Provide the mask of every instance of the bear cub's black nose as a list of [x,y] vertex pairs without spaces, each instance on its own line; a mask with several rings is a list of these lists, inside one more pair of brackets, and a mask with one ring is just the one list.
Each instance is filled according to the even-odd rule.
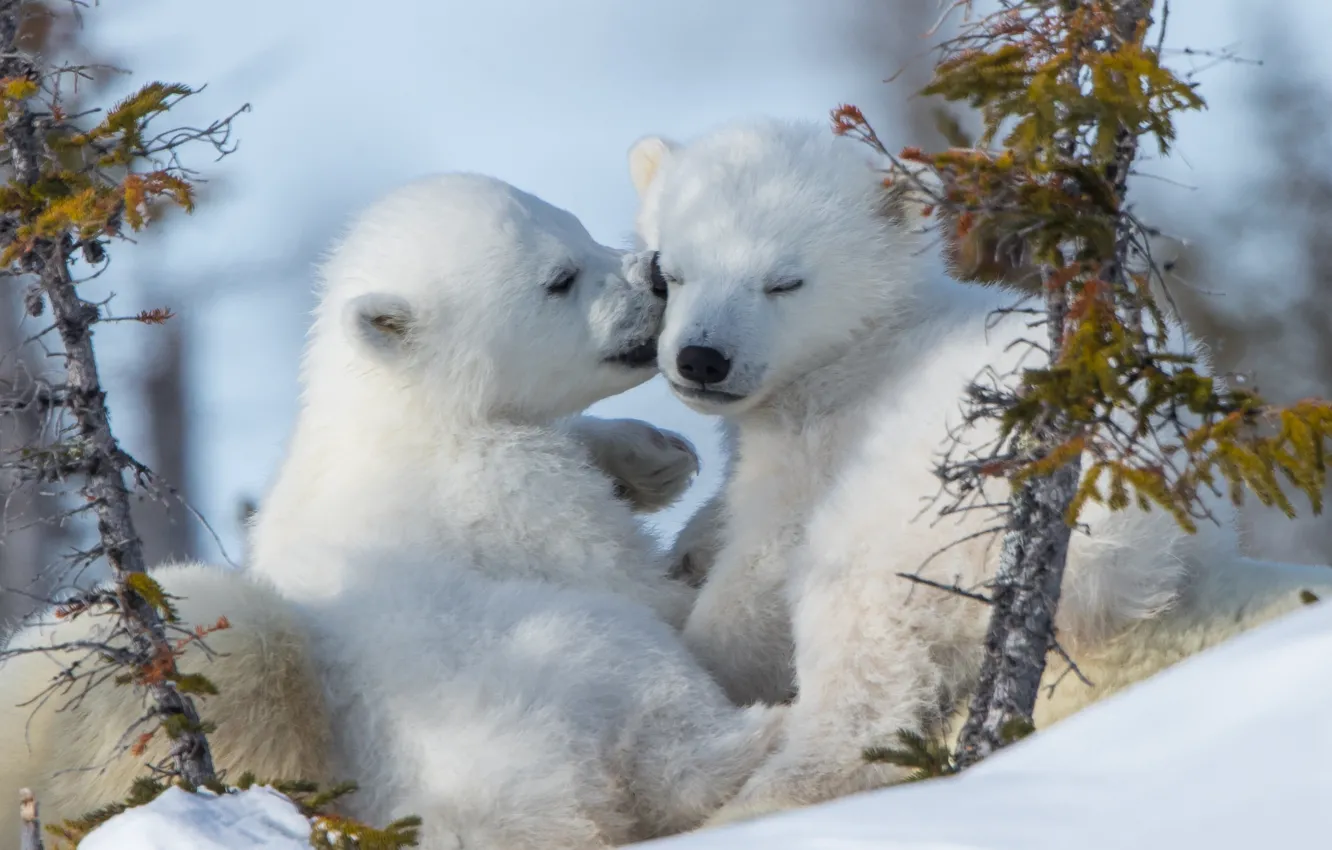
[[691,345],[681,349],[677,357],[677,370],[683,378],[702,384],[715,384],[725,380],[730,371],[731,361],[716,349],[703,346]]

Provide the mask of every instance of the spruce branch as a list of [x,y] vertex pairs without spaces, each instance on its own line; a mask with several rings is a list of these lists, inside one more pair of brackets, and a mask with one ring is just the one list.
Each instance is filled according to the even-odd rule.
[[[112,429],[93,340],[94,325],[108,320],[103,305],[85,300],[71,268],[80,261],[105,267],[108,242],[145,226],[163,202],[192,209],[192,175],[178,161],[179,149],[202,140],[222,155],[232,152],[231,117],[203,128],[149,132],[150,124],[195,91],[184,86],[151,83],[85,126],[92,113],[74,113],[66,104],[61,80],[87,78],[91,69],[54,66],[24,50],[18,39],[24,2],[0,0],[0,110],[3,126],[0,156],[13,178],[0,192],[0,263],[12,279],[30,281],[24,300],[30,316],[49,316],[50,326],[34,342],[53,332],[61,347],[51,352],[64,364],[63,381],[37,390],[11,406],[43,409],[52,420],[52,440],[43,446],[29,446],[5,464],[33,481],[52,483],[75,481],[83,504],[66,513],[66,519],[86,515],[96,521],[95,545],[71,555],[78,569],[101,559],[113,578],[108,591],[79,592],[65,597],[56,617],[105,616],[111,624],[91,639],[41,648],[53,656],[82,651],[80,659],[66,664],[39,701],[60,692],[80,698],[86,689],[110,680],[143,688],[152,700],[151,718],[171,740],[167,761],[156,768],[189,787],[213,786],[217,780],[203,722],[191,696],[213,691],[206,678],[181,672],[176,663],[184,649],[227,623],[191,630],[178,623],[170,598],[147,573],[142,543],[133,520],[125,470],[146,481],[148,472],[123,451]],[[171,316],[158,310],[135,317],[143,324],[161,323]],[[145,738],[130,748],[141,754]]]
[[[944,43],[932,82],[921,93],[979,109],[983,129],[973,145],[930,154],[913,147],[892,155],[855,106],[833,110],[834,132],[861,140],[890,160],[884,184],[934,218],[955,275],[962,280],[1039,280],[1029,300],[999,312],[1005,318],[1028,313],[1042,338],[1022,338],[1024,363],[1004,375],[988,369],[965,390],[962,424],[935,469],[943,487],[935,502],[941,515],[992,509],[1004,527],[999,563],[987,595],[992,611],[985,642],[985,661],[954,759],[961,769],[1031,729],[1031,718],[1049,651],[1057,651],[1054,623],[1071,535],[1086,504],[1165,510],[1187,533],[1215,518],[1209,505],[1225,494],[1238,506],[1246,491],[1294,516],[1286,486],[1304,493],[1314,514],[1321,512],[1332,433],[1332,404],[1314,398],[1276,409],[1248,388],[1231,388],[1200,370],[1192,353],[1171,350],[1175,319],[1155,302],[1155,288],[1174,306],[1148,241],[1160,232],[1138,220],[1127,203],[1127,184],[1146,136],[1166,155],[1175,138],[1174,115],[1205,107],[1192,82],[1162,65],[1163,32],[1152,46],[1146,39],[1156,4],[1150,0],[1007,0],[994,12],[975,17],[970,0],[959,0],[949,8],[965,12],[960,34]],[[1005,479],[1010,497],[999,506],[985,494],[985,482]],[[962,438],[982,425],[992,435],[978,448]],[[957,594],[962,589],[935,582],[935,589]],[[1043,357],[1040,366],[1024,362],[1032,352]]]

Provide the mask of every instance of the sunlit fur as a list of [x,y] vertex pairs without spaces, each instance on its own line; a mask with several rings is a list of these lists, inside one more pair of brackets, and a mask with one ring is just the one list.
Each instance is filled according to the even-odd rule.
[[[493,179],[455,175],[417,182],[368,210],[324,265],[321,300],[304,363],[303,406],[282,472],[259,514],[253,537],[254,568],[296,602],[310,626],[335,730],[334,765],[366,786],[358,811],[377,820],[413,812],[425,818],[426,848],[535,848],[599,846],[685,829],[699,822],[735,790],[770,746],[774,715],[762,709],[737,711],[688,654],[669,624],[681,621],[692,594],[667,578],[665,558],[559,418],[644,381],[653,370],[608,362],[655,337],[662,304],[644,285],[625,279],[622,254],[595,243],[573,216]],[[567,270],[579,273],[569,292],[552,295],[546,287]],[[394,318],[385,334],[373,319],[384,311]]]
[[[216,766],[234,781],[246,769],[265,779],[300,778],[323,783],[335,778],[329,773],[330,728],[319,679],[311,658],[305,629],[292,608],[266,581],[232,570],[197,563],[161,567],[152,574],[175,600],[182,623],[213,627],[224,616],[231,625],[187,650],[180,666],[186,672],[204,674],[220,693],[195,700],[203,719],[218,723],[210,739]],[[31,787],[40,803],[43,822],[53,825],[125,798],[135,777],[146,775],[144,764],[164,757],[169,742],[159,733],[141,758],[124,751],[153,724],[143,725],[146,701],[136,689],[104,681],[84,694],[85,682],[63,686],[55,680],[61,669],[81,660],[80,672],[88,672],[96,656],[89,648],[16,655],[0,664],[0,797],[16,800],[19,788]],[[39,648],[101,638],[108,623],[88,615],[61,623],[48,612],[19,632],[9,642],[7,649]],[[0,806],[0,836],[18,836],[17,806]]]
[[[989,610],[978,603],[897,577],[911,572],[944,584],[977,587],[993,575],[1000,549],[991,536],[947,547],[986,527],[991,515],[975,510],[936,522],[928,500],[940,490],[932,469],[960,417],[963,388],[990,366],[1001,373],[1035,352],[1011,342],[1033,334],[1021,315],[996,323],[986,316],[1015,299],[1011,293],[953,282],[943,273],[916,207],[895,202],[872,165],[868,149],[823,127],[764,119],[734,124],[685,145],[647,138],[631,150],[631,170],[643,201],[638,223],[644,249],[656,250],[670,293],[659,353],[660,370],[686,404],[722,416],[737,436],[725,492],[696,526],[724,523],[711,571],[684,630],[687,642],[738,703],[794,698],[785,743],[714,822],[822,800],[897,780],[899,769],[865,763],[865,747],[894,744],[897,729],[920,729],[951,714],[975,683]],[[1070,676],[1037,710],[1043,725],[1223,638],[1301,605],[1301,590],[1332,591],[1332,569],[1260,563],[1242,557],[1229,503],[1208,500],[1220,523],[1189,537],[1163,512],[1084,510],[1087,531],[1073,537],[1058,619],[1059,639],[1088,669],[1097,687],[1089,690]],[[717,348],[732,363],[726,379],[705,387],[689,383],[676,366],[677,354],[690,344]],[[984,426],[967,434],[961,449],[980,447],[995,433]],[[805,281],[797,291],[772,296],[764,288],[791,278]],[[986,494],[993,503],[1007,498],[1001,481]]]

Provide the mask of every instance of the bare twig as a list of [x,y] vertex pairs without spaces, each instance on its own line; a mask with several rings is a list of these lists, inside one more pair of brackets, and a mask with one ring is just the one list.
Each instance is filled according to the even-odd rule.
[[897,576],[913,583],[948,592],[952,594],[988,605],[994,601],[989,597],[982,594],[967,590],[955,584],[947,584],[931,580],[915,574],[898,572]]

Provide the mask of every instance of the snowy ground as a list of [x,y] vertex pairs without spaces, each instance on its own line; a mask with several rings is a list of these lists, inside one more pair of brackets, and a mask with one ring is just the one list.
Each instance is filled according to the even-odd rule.
[[[663,850],[962,850],[1254,850],[1331,847],[1332,839],[1332,604],[1323,603],[1233,640],[1031,738],[954,779],[904,786],[722,829],[682,836],[645,845]],[[171,791],[149,806],[115,818],[85,840],[80,850],[296,850],[309,832],[298,812],[269,792],[257,789],[235,798],[218,800]]]
[[207,793],[191,794],[172,787],[147,806],[131,809],[106,822],[80,842],[80,850],[309,850],[310,824],[287,798],[267,788],[255,787],[244,792],[217,797]]
[[916,850],[1203,850],[1332,847],[1332,605],[1324,602],[1195,657],[1149,681],[1089,709],[952,779],[899,787],[732,827],[651,843],[662,850],[726,850],[755,847],[765,850]]

